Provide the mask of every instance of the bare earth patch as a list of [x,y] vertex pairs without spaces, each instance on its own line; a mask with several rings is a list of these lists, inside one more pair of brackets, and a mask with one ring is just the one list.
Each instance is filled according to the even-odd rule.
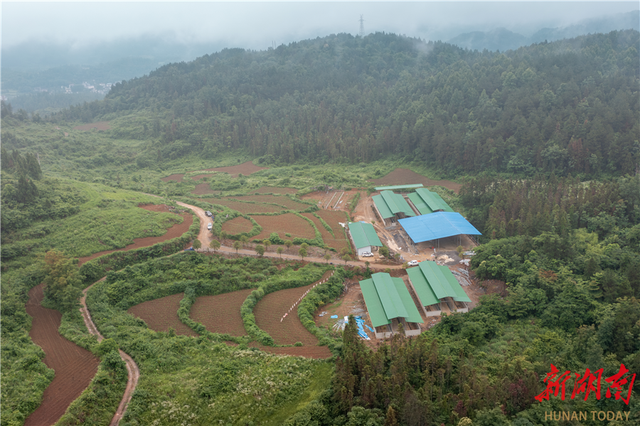
[[168,332],[169,328],[173,328],[178,335],[197,336],[199,335],[181,322],[177,314],[180,302],[184,296],[184,292],[141,303],[128,309],[129,313],[145,321],[149,328],[157,332]]
[[222,230],[229,235],[235,235],[244,232],[250,232],[253,228],[252,222],[242,217],[238,217],[228,221],[224,222],[222,226]]
[[198,180],[204,178],[213,176],[213,174],[198,174],[200,175],[191,176],[191,179],[196,180]]
[[446,180],[433,180],[407,169],[398,168],[382,178],[368,180],[378,186],[394,185],[417,184],[422,183],[425,187],[432,186],[441,186],[458,193],[462,185],[460,184]]
[[93,129],[96,129],[100,131],[108,130],[111,128],[109,122],[105,121],[101,122],[93,123],[77,126],[72,129],[76,130],[85,131],[89,131]]
[[249,161],[242,164],[231,166],[206,169],[206,171],[216,171],[228,173],[233,177],[237,177],[240,173],[246,176],[261,170],[268,169],[265,167],[261,167],[254,165],[252,161]]
[[33,319],[29,334],[34,343],[41,347],[45,353],[44,363],[50,368],[55,370],[55,376],[53,380],[44,392],[42,403],[26,420],[24,424],[28,426],[51,425],[57,422],[69,406],[87,387],[97,372],[99,361],[92,353],[76,345],[63,337],[57,332],[61,322],[61,313],[55,310],[44,308],[40,304],[44,297],[44,283],[30,289],[26,310]]
[[[276,232],[282,240],[293,239],[297,237],[311,239],[315,238],[315,232],[309,223],[305,220],[291,213],[286,213],[286,214],[275,216],[252,216],[264,230],[259,235],[253,238],[261,240],[268,238],[272,232]],[[286,236],[285,233],[289,233],[291,237]]]
[[185,174],[173,174],[171,175],[160,179],[165,182],[171,181],[182,182],[184,175]]
[[191,193],[195,195],[203,195],[219,193],[218,191],[215,191],[210,188],[209,183],[204,182],[204,183],[197,184],[195,188]]
[[246,289],[223,294],[211,296],[202,296],[197,298],[191,309],[190,315],[193,320],[203,324],[207,330],[214,333],[227,334],[235,336],[243,336],[247,334],[244,328],[242,319],[240,313],[240,309],[246,298],[254,289]]

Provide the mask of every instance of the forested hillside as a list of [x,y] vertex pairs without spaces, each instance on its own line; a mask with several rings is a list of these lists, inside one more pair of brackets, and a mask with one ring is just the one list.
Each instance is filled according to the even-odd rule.
[[103,102],[96,102],[62,112],[55,119],[93,121],[134,113],[140,124],[129,131],[128,137],[154,140],[140,156],[151,160],[176,158],[191,153],[211,158],[228,149],[245,148],[255,157],[263,156],[265,161],[367,162],[398,153],[453,173],[470,173],[489,170],[525,174],[540,171],[589,176],[601,173],[617,175],[634,172],[639,161],[638,31],[626,31],[592,35],[551,43],[540,43],[502,54],[464,50],[442,42],[428,42],[382,33],[361,38],[343,34],[296,43],[261,52],[230,49],[186,63],[167,65],[145,77],[117,84]]

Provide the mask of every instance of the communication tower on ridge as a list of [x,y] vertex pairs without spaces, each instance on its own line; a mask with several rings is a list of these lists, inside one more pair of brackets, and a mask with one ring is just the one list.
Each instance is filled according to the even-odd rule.
[[360,30],[359,35],[362,37],[364,37],[365,34],[364,29],[364,22],[363,15],[361,15],[360,18]]

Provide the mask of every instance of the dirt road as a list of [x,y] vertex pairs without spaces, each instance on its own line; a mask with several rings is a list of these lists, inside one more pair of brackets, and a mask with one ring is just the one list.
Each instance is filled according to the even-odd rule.
[[[128,382],[122,399],[110,423],[110,426],[117,426],[127,408],[138,382],[140,374],[139,368],[133,359],[127,354],[121,350],[118,351],[122,359],[126,364],[128,375]],[[84,321],[87,328],[91,334],[96,336],[99,342],[104,339],[93,322],[89,311],[86,304],[86,296],[89,289],[99,282],[105,280],[105,277],[88,287],[83,291],[83,295],[80,301],[82,306],[80,309]]]

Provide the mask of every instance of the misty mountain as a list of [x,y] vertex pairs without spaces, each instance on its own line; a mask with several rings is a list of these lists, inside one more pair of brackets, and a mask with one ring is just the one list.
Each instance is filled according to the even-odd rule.
[[485,32],[479,31],[464,33],[452,38],[448,42],[467,49],[481,51],[485,49],[492,51],[502,51],[513,50],[530,44],[576,37],[582,35],[597,33],[606,33],[617,30],[633,29],[640,30],[640,11],[636,11],[594,19],[584,20],[570,26],[559,28],[542,28],[529,37],[508,30],[504,28],[500,28]]

